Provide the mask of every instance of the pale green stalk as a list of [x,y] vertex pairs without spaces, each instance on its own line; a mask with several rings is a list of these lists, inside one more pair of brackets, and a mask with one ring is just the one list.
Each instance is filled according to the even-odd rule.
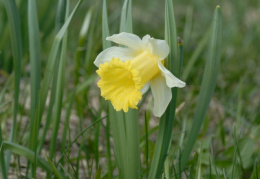
[[105,49],[111,47],[111,42],[106,40],[106,36],[107,37],[110,35],[109,30],[108,22],[107,13],[107,9],[106,0],[103,0],[103,5],[102,20],[102,41],[103,49]]
[[140,170],[140,165],[141,163],[140,158],[139,139],[139,125],[138,111],[134,109],[130,109],[126,114],[125,112],[125,130],[126,136],[125,145],[123,150],[126,150],[127,152],[128,157],[127,162],[128,165],[127,170],[127,177],[132,178],[136,178],[136,179],[140,178],[141,171]]
[[[36,1],[34,0],[29,0],[28,3],[28,19],[29,41],[30,61],[30,65],[31,95],[31,106],[30,110],[31,110],[30,133],[31,137],[38,134],[33,133],[38,131],[33,129],[35,128],[38,129],[37,124],[38,124],[37,120],[36,122],[34,117],[36,112],[36,106],[38,102],[40,83],[40,39],[39,35],[38,18],[37,14]],[[30,143],[30,147],[35,153],[37,146],[37,140],[31,140]],[[35,157],[35,161],[33,165],[32,166],[32,177],[36,178],[36,155]],[[38,138],[33,138],[36,139]]]
[[[129,112],[125,113],[121,111],[120,112],[116,112],[111,104],[109,104],[109,115],[114,142],[114,147],[117,164],[119,168],[119,178],[130,179],[134,178],[137,179],[140,177],[140,162],[139,139],[138,114],[138,110],[129,110]],[[121,17],[120,32],[132,32],[132,16],[131,7],[132,1],[125,0],[122,10]],[[104,33],[102,37],[103,39],[103,46],[105,50],[110,44],[105,41],[105,37],[109,36],[109,32],[107,20],[107,17],[103,15],[103,27],[102,32]]]
[[[13,57],[14,71],[15,75],[14,80],[14,93],[13,114],[13,119],[12,128],[10,133],[9,140],[11,142],[13,142],[16,134],[16,127],[17,119],[19,104],[19,96],[20,88],[19,90],[20,83],[21,71],[22,51],[22,46],[21,29],[19,15],[18,10],[16,4],[14,0],[4,0],[4,2],[9,21],[10,27],[10,31]],[[11,152],[12,151],[7,151],[6,156],[6,170],[8,171],[9,167]]]
[[36,1],[34,0],[28,0],[28,23],[29,37],[30,65],[30,69],[31,89],[31,120],[32,127],[31,125],[31,130],[34,123],[33,120],[35,115],[37,102],[38,100],[40,84],[40,42],[39,31],[37,14]]
[[[102,43],[103,49],[105,49],[111,47],[111,42],[104,39],[110,35],[109,30],[107,14],[107,9],[106,0],[103,0],[102,18]],[[106,119],[106,154],[108,169],[108,178],[111,179],[112,179],[113,173],[111,156],[110,141],[110,123],[109,118]],[[111,106],[109,103],[109,108],[111,108]]]
[[[166,159],[171,139],[172,130],[175,112],[176,107],[177,95],[177,89],[173,87],[172,92],[172,99],[164,114],[160,119],[159,128],[155,149],[148,178],[151,179],[159,178],[163,170],[164,164],[165,159]],[[174,15],[172,0],[165,0],[165,36],[166,40],[169,45],[170,49],[170,53],[166,61],[165,65],[174,75],[178,77],[179,73],[179,64],[180,64],[178,56],[178,45],[177,34]]]
[[209,47],[208,57],[206,62],[206,66],[201,87],[195,114],[190,134],[184,150],[183,153],[181,160],[181,171],[183,171],[188,161],[189,157],[194,145],[206,115],[209,105],[212,96],[216,85],[217,76],[220,63],[220,52],[221,44],[222,22],[220,6],[217,6],[215,10],[213,19],[211,37]]
[[[140,172],[141,174],[140,167],[141,162],[140,159],[139,138],[139,124],[138,111],[134,109],[130,109],[127,113],[124,113],[124,121],[121,125],[117,125],[121,130],[118,131],[122,132],[124,131],[121,131],[125,126],[125,134],[126,138],[124,142],[124,147],[120,148],[120,150],[125,150],[127,155],[128,156],[121,156],[122,163],[126,163],[126,176],[122,176],[125,178],[136,178],[136,179],[140,178]],[[120,31],[123,32],[128,32],[132,33],[133,29],[132,24],[132,0],[125,0],[122,11],[121,16]]]

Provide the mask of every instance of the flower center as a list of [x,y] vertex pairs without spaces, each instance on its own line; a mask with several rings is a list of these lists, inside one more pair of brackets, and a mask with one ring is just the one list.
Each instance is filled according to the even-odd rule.
[[97,73],[101,78],[98,83],[98,85],[101,90],[101,94],[106,100],[110,100],[115,110],[120,111],[122,108],[126,113],[129,107],[137,109],[137,103],[141,100],[142,96],[141,90],[144,85],[160,72],[158,65],[158,57],[153,55],[145,50],[134,58],[134,59],[123,62],[118,58],[112,58],[110,61],[100,65]]

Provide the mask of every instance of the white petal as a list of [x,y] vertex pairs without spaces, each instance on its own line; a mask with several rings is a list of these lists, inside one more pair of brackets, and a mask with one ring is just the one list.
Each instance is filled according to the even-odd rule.
[[135,50],[137,50],[141,49],[142,45],[142,41],[141,40],[137,35],[129,33],[124,32],[120,32],[122,33],[112,35],[112,36],[106,38],[106,40],[112,41],[118,44],[120,44]]
[[148,91],[149,87],[149,84],[147,82],[141,90],[142,94],[144,94]]
[[181,88],[186,86],[186,83],[180,80],[176,77],[168,70],[165,68],[161,62],[162,61],[158,61],[158,66],[161,71],[163,76],[165,77],[167,86],[171,88],[176,87],[177,87]]
[[149,39],[151,39],[150,35],[145,35],[142,39],[142,44],[143,50],[147,50],[151,51],[152,50],[150,45],[149,44]]
[[161,40],[152,38],[149,39],[149,44],[151,47],[150,46],[151,50],[151,53],[156,55],[160,57],[159,61],[160,60],[163,60],[164,59],[168,56],[169,52],[169,47],[166,41],[165,40]]
[[161,75],[159,75],[157,76],[149,82],[151,89],[154,100],[154,105],[153,112],[156,117],[160,117],[162,116],[171,100],[172,96],[171,89],[166,85],[165,78]]
[[100,66],[98,65],[105,63],[105,62],[109,62],[113,57],[116,57],[123,61],[130,60],[135,56],[135,54],[132,50],[128,48],[116,47],[110,47],[101,52],[96,58],[94,62],[94,64],[98,67]]

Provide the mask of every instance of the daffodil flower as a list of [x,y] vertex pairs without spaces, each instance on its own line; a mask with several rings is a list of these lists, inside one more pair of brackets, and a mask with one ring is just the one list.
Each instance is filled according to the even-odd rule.
[[164,66],[163,60],[169,55],[169,47],[166,41],[152,38],[148,35],[146,35],[141,39],[134,34],[122,32],[123,33],[115,34],[105,39],[125,46],[125,47],[115,47],[108,48],[101,52],[95,59],[94,63],[98,68],[97,73],[100,77],[98,84],[98,86],[101,90],[101,94],[106,100],[110,100],[115,110],[119,111],[123,109],[124,112],[127,112],[129,108],[136,108],[144,93],[148,90],[150,85],[154,101],[153,114],[159,118],[163,114],[172,98],[171,88],[176,87],[183,88],[186,84],[177,78],[168,70]]

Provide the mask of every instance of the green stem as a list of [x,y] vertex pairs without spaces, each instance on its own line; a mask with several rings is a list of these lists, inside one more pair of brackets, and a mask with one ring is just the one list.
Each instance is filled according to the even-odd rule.
[[[11,142],[13,142],[15,137],[16,129],[17,118],[19,105],[19,95],[20,89],[19,91],[21,72],[22,51],[22,46],[21,29],[19,15],[18,10],[16,4],[14,0],[4,0],[4,2],[6,9],[9,21],[11,34],[11,40],[13,56],[14,71],[15,75],[14,94],[14,98],[13,117],[13,121],[12,128],[10,133],[9,140]],[[7,151],[6,158],[6,166],[8,172],[11,154],[11,151]]]
[[7,173],[5,165],[4,150],[2,148],[3,141],[2,138],[2,134],[1,123],[0,126],[0,165],[2,177],[3,179],[7,179]]

